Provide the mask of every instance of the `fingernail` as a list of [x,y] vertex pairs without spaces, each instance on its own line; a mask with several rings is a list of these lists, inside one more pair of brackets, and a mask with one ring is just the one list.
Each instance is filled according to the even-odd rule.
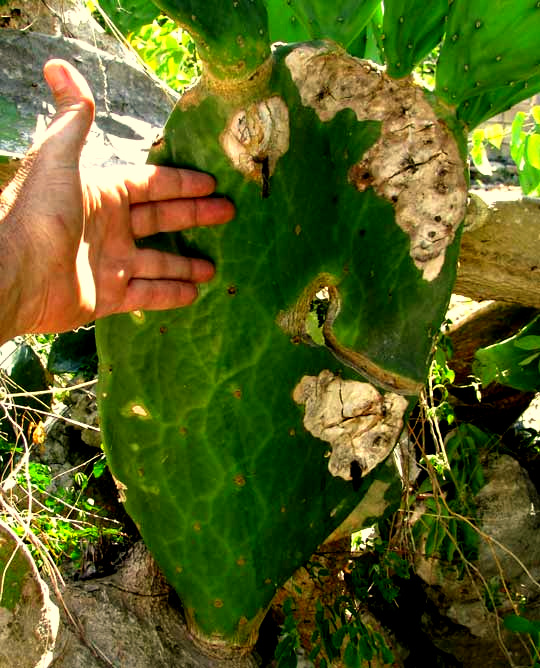
[[45,68],[44,72],[46,80],[53,92],[60,92],[68,86],[69,80],[69,76],[65,68],[60,64],[56,63]]

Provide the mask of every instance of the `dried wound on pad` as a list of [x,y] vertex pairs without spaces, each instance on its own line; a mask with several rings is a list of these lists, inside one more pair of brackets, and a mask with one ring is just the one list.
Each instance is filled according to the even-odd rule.
[[409,402],[402,396],[389,392],[382,395],[370,384],[352,380],[345,380],[324,369],[318,376],[304,376],[294,390],[293,397],[297,404],[305,404],[304,427],[314,436],[330,443],[332,450],[329,461],[329,470],[331,474],[349,480],[353,479],[354,471],[359,469],[363,477],[386,458],[394,446],[403,427],[403,417]]

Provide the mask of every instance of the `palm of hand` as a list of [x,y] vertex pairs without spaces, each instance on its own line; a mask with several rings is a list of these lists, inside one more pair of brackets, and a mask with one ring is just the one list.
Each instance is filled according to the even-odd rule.
[[49,61],[44,72],[56,98],[58,111],[42,142],[33,148],[13,182],[3,194],[0,203],[6,214],[0,229],[2,241],[10,256],[9,263],[13,280],[11,294],[15,318],[9,333],[61,331],[71,329],[108,314],[138,309],[161,309],[185,306],[197,297],[196,283],[209,280],[214,272],[213,266],[205,260],[187,258],[136,247],[136,239],[158,232],[227,222],[234,214],[233,205],[225,199],[208,197],[216,186],[211,176],[186,170],[149,166],[113,168],[81,173],[79,169],[80,152],[93,119],[94,103],[86,82],[74,68],[60,61]]

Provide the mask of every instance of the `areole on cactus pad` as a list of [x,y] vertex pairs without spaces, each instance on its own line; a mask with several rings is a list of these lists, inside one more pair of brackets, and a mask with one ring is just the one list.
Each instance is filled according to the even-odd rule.
[[201,80],[180,99],[150,157],[151,163],[199,168],[216,176],[219,191],[234,200],[239,215],[227,226],[151,238],[148,245],[214,259],[218,273],[191,307],[171,312],[140,312],[108,318],[97,324],[100,365],[99,399],[105,448],[127,508],[184,605],[193,634],[211,646],[248,649],[253,643],[268,605],[277,589],[354,510],[375,481],[384,481],[388,504],[400,494],[400,485],[384,462],[394,446],[427,373],[431,351],[448,303],[455,272],[459,231],[468,195],[463,158],[451,131],[424,91],[409,78],[392,81],[380,67],[347,54],[338,44],[322,41],[269,47],[267,26],[260,24],[264,3],[248,0],[231,3],[242,17],[244,42],[249,56],[244,60],[235,25],[206,31],[202,2],[177,0],[172,14],[204,41],[206,58],[227,57],[207,66]]

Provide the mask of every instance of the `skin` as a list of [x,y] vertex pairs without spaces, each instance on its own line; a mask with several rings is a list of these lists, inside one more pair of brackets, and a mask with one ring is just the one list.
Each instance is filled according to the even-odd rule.
[[80,154],[94,117],[94,99],[87,83],[80,73],[65,61],[51,60],[44,66],[44,75],[55,99],[57,113],[40,142],[33,146],[13,180],[0,196],[0,343],[20,334],[66,331],[111,314],[140,309],[160,310],[188,306],[198,297],[196,284],[208,281],[214,276],[214,266],[209,262],[136,247],[134,240],[161,231],[181,230],[196,226],[224,224],[234,217],[234,206],[225,198],[209,197],[216,187],[212,176],[188,170],[146,165],[83,171],[79,167]]

